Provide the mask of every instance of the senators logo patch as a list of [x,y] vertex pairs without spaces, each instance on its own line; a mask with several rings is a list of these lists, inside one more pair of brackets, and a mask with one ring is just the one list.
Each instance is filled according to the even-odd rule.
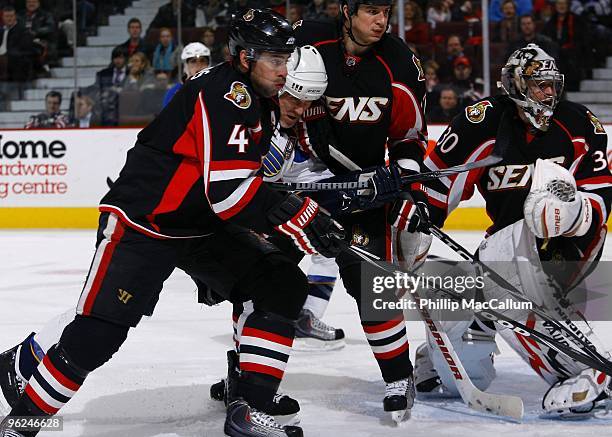
[[248,22],[252,20],[253,20],[254,16],[254,11],[253,9],[249,9],[243,16],[244,21]]
[[424,71],[423,71],[420,59],[415,55],[413,53],[412,59],[419,73],[418,77],[418,81],[425,81],[426,77],[425,79]]
[[467,106],[465,110],[466,111],[466,115],[469,121],[473,123],[479,123],[483,121],[485,117],[487,108],[493,106],[487,99],[470,106]]
[[251,97],[247,90],[245,85],[240,82],[236,81],[232,83],[229,93],[224,95],[224,98],[232,102],[236,106],[241,109],[246,109],[250,107],[251,103]]
[[606,132],[598,118],[589,111],[587,111],[587,115],[591,123],[594,127],[594,130],[595,134],[605,134]]
[[303,20],[299,20],[295,22],[292,26],[294,30],[299,27],[302,26],[303,22]]

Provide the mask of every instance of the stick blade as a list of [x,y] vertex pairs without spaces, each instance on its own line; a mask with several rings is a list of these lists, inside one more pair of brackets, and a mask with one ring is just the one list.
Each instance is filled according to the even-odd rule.
[[523,402],[521,398],[515,396],[494,394],[485,392],[479,390],[471,393],[467,403],[469,407],[475,410],[486,413],[512,418],[519,421],[523,418],[524,409]]

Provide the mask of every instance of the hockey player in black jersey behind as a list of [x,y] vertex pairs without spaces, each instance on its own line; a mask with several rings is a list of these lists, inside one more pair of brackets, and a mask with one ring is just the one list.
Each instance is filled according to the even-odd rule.
[[[400,175],[420,170],[418,165],[426,149],[426,126],[423,114],[425,95],[425,79],[419,60],[399,38],[387,33],[392,6],[391,0],[351,0],[342,2],[342,18],[336,23],[302,21],[294,24],[298,45],[313,44],[322,55],[328,77],[328,86],[324,95],[324,111],[314,105],[304,116],[304,138],[307,148],[339,177],[352,170],[371,169],[376,193],[365,211],[334,217],[346,228],[348,241],[391,261],[398,244],[418,246],[420,223],[413,206],[403,201],[396,201],[391,209],[386,206],[398,196]],[[362,326],[386,384],[384,407],[397,422],[406,417],[413,404],[414,390],[404,315],[399,311],[373,319],[362,318]],[[337,259],[341,278],[348,293],[355,298],[361,315],[363,305],[372,306],[361,297],[370,299],[373,292],[361,288],[361,259],[343,252]],[[330,123],[311,123],[319,117],[327,117]],[[415,186],[414,196],[420,199],[423,195]],[[385,165],[386,148],[389,152],[390,165]]]
[[[502,143],[503,161],[499,164],[427,183],[431,221],[439,227],[462,200],[470,198],[477,187],[484,198],[487,212],[493,223],[477,253],[482,262],[496,262],[495,266],[508,269],[504,277],[517,279],[515,284],[533,300],[551,308],[559,306],[555,290],[551,285],[543,262],[553,260],[562,265],[565,278],[553,277],[566,290],[570,290],[586,273],[586,266],[597,261],[601,255],[607,231],[606,225],[612,198],[612,177],[607,156],[608,139],[602,124],[587,107],[562,99],[563,76],[556,67],[555,60],[534,43],[511,54],[501,73],[501,96],[488,97],[468,107],[452,121],[424,162],[426,169],[436,170],[481,159],[491,154],[497,143]],[[541,404],[548,415],[574,417],[588,414],[599,401],[607,399],[610,394],[610,376],[589,368],[529,338],[498,326],[497,331],[508,343],[550,386]],[[495,330],[481,323],[468,321],[448,322],[445,328],[474,382],[484,391],[495,376],[492,358]],[[428,344],[418,347],[415,374],[418,392],[423,394],[456,393],[452,376],[432,340],[428,337]],[[605,356],[610,357],[587,322],[573,322],[585,333],[585,337]],[[541,321],[533,321],[535,329],[544,329]],[[496,290],[494,286],[485,293],[494,298]],[[524,260],[517,275],[516,259]],[[570,305],[567,310],[570,315],[578,312]],[[523,324],[530,316],[525,313]]]
[[250,9],[234,17],[230,26],[229,47],[234,61],[203,71],[190,79],[155,120],[140,132],[117,181],[102,201],[96,250],[77,308],[77,316],[64,330],[59,342],[50,349],[29,380],[24,392],[0,428],[0,436],[35,436],[39,430],[8,429],[8,419],[18,416],[54,416],[73,396],[91,372],[109,360],[126,339],[130,327],[135,327],[143,315],[151,313],[164,283],[176,267],[207,284],[229,301],[253,300],[255,309],[244,322],[240,349],[251,356],[250,365],[242,365],[239,381],[228,389],[229,403],[224,432],[233,436],[302,436],[300,427],[280,427],[265,411],[275,395],[290,354],[296,319],[307,296],[307,279],[294,262],[252,232],[289,234],[300,249],[333,257],[340,251],[327,232],[342,233],[311,199],[269,191],[258,174],[262,155],[266,153],[272,131],[270,123],[261,121],[263,99],[274,96],[283,87],[287,73],[286,63],[295,46],[294,31],[285,19],[272,11]]

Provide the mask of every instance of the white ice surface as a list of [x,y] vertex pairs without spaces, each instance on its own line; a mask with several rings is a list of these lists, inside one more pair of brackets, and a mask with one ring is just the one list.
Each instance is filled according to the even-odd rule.
[[[41,436],[134,437],[207,436],[223,436],[224,407],[208,398],[209,387],[226,372],[225,352],[231,345],[231,307],[226,303],[213,308],[197,305],[193,283],[182,272],[176,271],[167,282],[153,317],[145,320],[131,332],[125,344],[110,362],[90,375],[82,388],[62,412],[64,419],[64,432],[41,432]],[[514,423],[471,411],[459,401],[416,403],[411,420],[396,428],[392,426],[381,405],[384,389],[380,374],[360,326],[354,302],[338,284],[324,320],[344,329],[347,335],[347,345],[343,350],[324,353],[295,353],[290,359],[282,389],[300,401],[302,424],[306,436],[429,436],[561,436],[612,436],[612,415],[583,422],[558,422],[538,418],[540,399],[547,386],[503,342],[499,342],[502,354],[496,358],[497,378],[488,391],[518,395],[524,399],[526,412],[523,423]],[[32,331],[39,329],[49,319],[76,304],[93,252],[95,233],[91,231],[32,231],[16,232],[0,231],[0,351],[10,348]],[[424,338],[424,328],[421,323],[409,322],[408,332],[412,353]],[[453,235],[471,250],[476,249],[481,233],[458,232]],[[612,345],[612,322],[599,322],[594,325],[608,347]],[[449,257],[454,255],[435,241],[433,253]],[[612,250],[609,243],[605,249],[605,259],[612,259]]]

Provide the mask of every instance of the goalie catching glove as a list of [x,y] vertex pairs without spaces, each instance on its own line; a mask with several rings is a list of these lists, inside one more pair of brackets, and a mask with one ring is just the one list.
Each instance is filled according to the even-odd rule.
[[540,238],[551,238],[561,236],[583,236],[591,226],[592,218],[592,207],[590,201],[580,192],[576,190],[576,183],[574,178],[568,170],[550,161],[538,159],[535,165],[530,192],[525,200],[524,209],[525,222],[534,235]]
[[272,209],[268,214],[268,218],[276,230],[291,237],[298,248],[307,254],[313,254],[318,253],[328,258],[335,258],[341,251],[341,247],[337,239],[344,239],[344,231],[341,225],[334,221],[315,201],[308,197],[302,198],[294,194],[289,194],[286,198]]

